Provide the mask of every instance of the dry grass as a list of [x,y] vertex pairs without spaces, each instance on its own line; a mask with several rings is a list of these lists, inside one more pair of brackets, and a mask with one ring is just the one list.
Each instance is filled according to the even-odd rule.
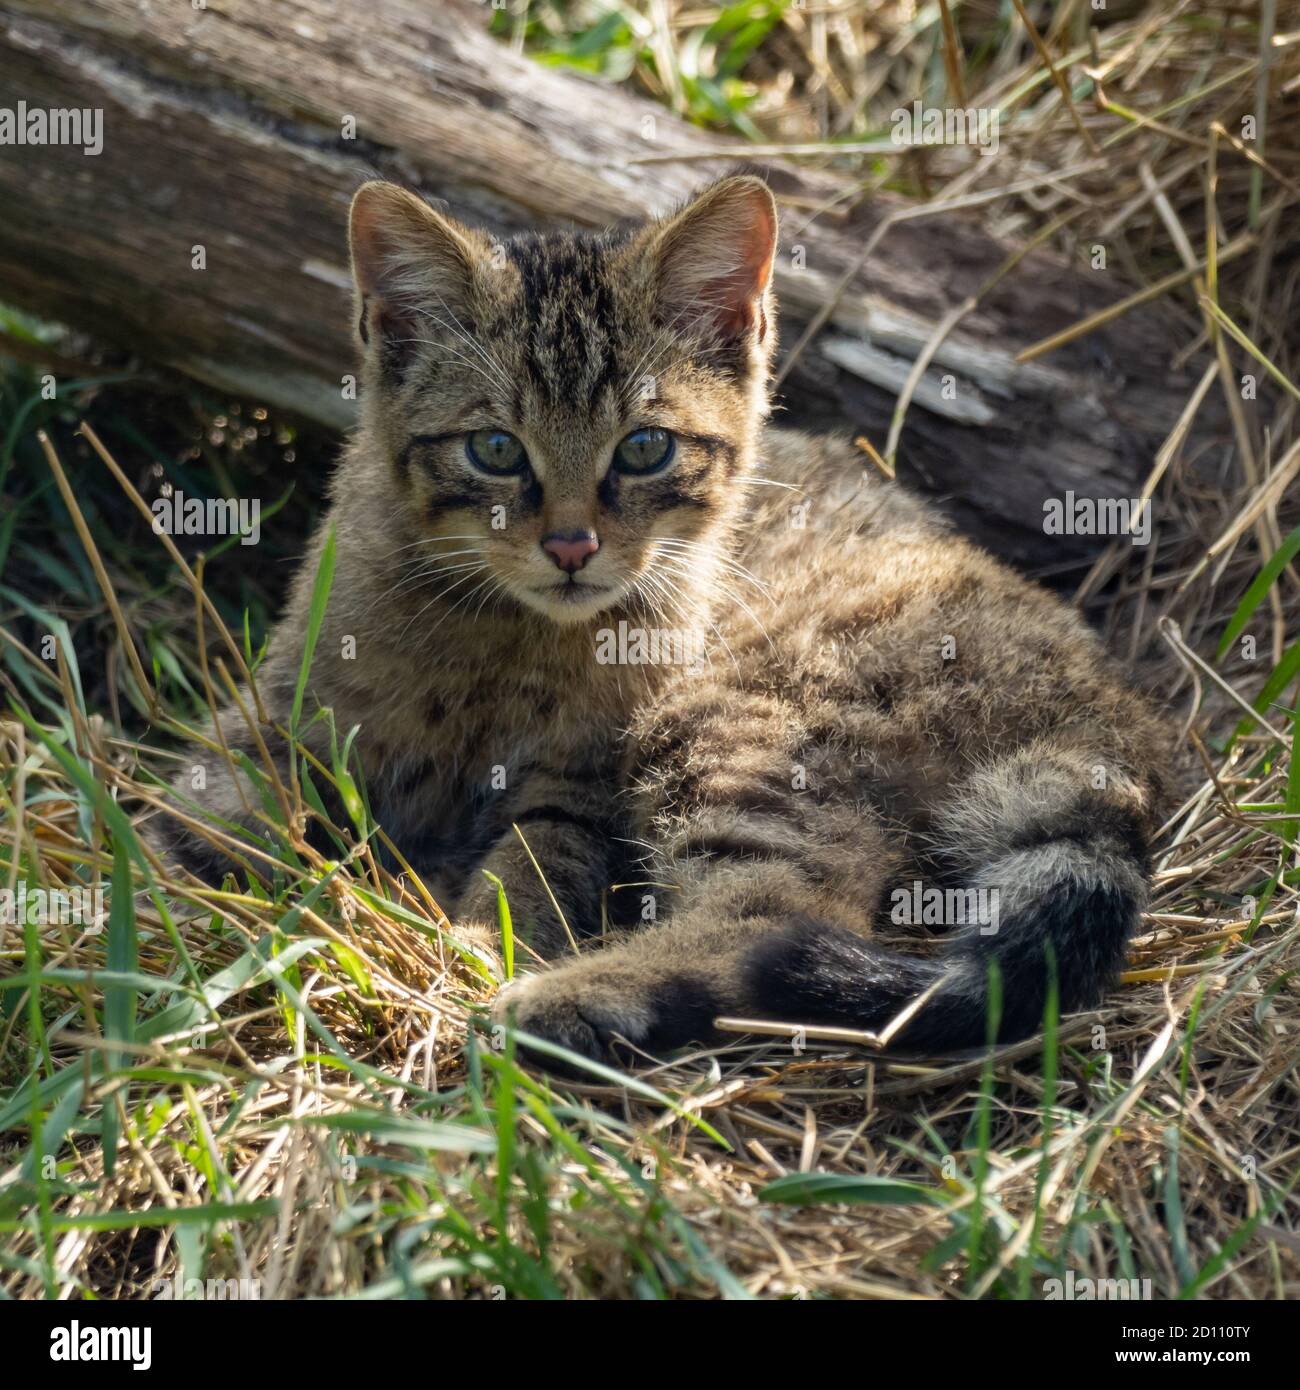
[[[1289,562],[1242,607],[1255,575],[1300,526],[1295,293],[1300,11],[1279,4],[1271,46],[1253,10],[1181,3],[1113,6],[1090,39],[1087,4],[1055,6],[1041,45],[1068,80],[1063,93],[1022,23],[988,3],[955,8],[961,52],[944,54],[942,8],[826,4],[782,12],[727,82],[753,132],[862,171],[862,196],[887,183],[940,201],[973,194],[995,230],[1088,257],[1096,243],[1133,288],[1159,286],[1173,360],[1203,363],[1202,388],[1150,473],[1156,536],[1149,548],[1113,543],[1077,594],[1184,727],[1192,777],[1159,842],[1156,893],[1118,994],[1098,1015],[1048,1021],[1048,1036],[963,1061],[903,1062],[842,1044],[763,1037],[656,1062],[627,1084],[612,1076],[556,1090],[526,1074],[477,1020],[496,985],[417,886],[392,878],[366,850],[337,865],[313,855],[292,816],[282,825],[284,871],[263,890],[217,891],[175,879],[128,823],[150,813],[170,754],[142,746],[88,702],[56,602],[31,614],[4,591],[11,623],[0,631],[11,712],[0,731],[1,883],[113,882],[110,929],[1,926],[0,1134],[1,1289],[10,1296],[149,1296],[157,1278],[249,1279],[263,1298],[331,1294],[467,1296],[1041,1297],[1048,1277],[1150,1278],[1154,1296],[1295,1298],[1300,1292],[1300,1082],[1300,773],[1291,762],[1300,693],[1300,576]],[[826,141],[877,139],[892,108],[915,98],[1001,110],[999,158],[953,147],[886,155],[835,152]],[[717,14],[673,3],[653,5],[625,71],[684,110],[716,55],[691,43]],[[124,595],[113,660],[140,713],[166,672],[128,673],[140,616],[158,597],[104,553],[108,592]],[[257,655],[236,635],[198,663],[191,625],[178,658],[199,689]],[[573,36],[574,17],[541,6],[521,40],[538,47]],[[1229,404],[1230,435],[1201,427],[1198,411],[1212,393]],[[25,644],[20,624],[59,636],[55,662]],[[1249,114],[1265,117],[1253,143],[1238,138]],[[1242,630],[1218,650],[1239,607]]]

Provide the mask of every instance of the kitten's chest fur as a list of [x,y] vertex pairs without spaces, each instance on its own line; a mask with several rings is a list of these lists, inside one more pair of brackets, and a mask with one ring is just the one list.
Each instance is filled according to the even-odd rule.
[[[417,627],[404,634],[405,614],[399,605],[385,619],[385,637],[349,660],[334,655],[343,645],[323,642],[313,678],[330,691],[340,735],[355,726],[372,811],[395,844],[436,890],[452,901],[468,875],[531,799],[561,779],[616,797],[625,772],[624,732],[656,681],[655,673],[598,663],[593,632],[557,632],[528,617],[489,615],[442,630],[436,645]],[[357,626],[345,600],[328,622],[342,634]]]

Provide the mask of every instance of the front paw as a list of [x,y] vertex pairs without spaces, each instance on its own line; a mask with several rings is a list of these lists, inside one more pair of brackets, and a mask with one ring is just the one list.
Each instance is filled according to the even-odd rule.
[[[511,1023],[517,1030],[603,1064],[617,1063],[616,1046],[620,1039],[637,1046],[647,1043],[656,1030],[657,1006],[653,990],[629,975],[611,977],[607,972],[599,972],[580,964],[519,978],[502,989],[493,1004],[493,1024]],[[578,1071],[562,1059],[532,1048],[529,1055],[548,1069]]]
[[[735,1000],[724,991],[717,975],[701,969],[677,970],[638,958],[634,951],[607,950],[554,970],[520,979],[501,992],[494,1005],[494,1022],[513,1021],[518,1030],[605,1064],[620,1062],[617,1046],[621,1039],[643,1051],[655,1052],[714,1037],[714,1018],[734,1009]],[[533,1050],[531,1056],[550,1070],[572,1069],[561,1059]]]

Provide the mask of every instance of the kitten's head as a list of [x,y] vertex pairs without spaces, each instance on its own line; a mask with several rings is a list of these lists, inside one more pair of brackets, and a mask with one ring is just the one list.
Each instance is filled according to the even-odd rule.
[[364,429],[390,461],[411,529],[445,565],[429,565],[430,581],[450,593],[507,597],[560,623],[581,622],[638,594],[652,604],[700,572],[738,513],[767,401],[767,374],[775,333],[770,282],[776,242],[776,205],[762,180],[738,175],[715,183],[679,213],[629,234],[526,235],[499,242],[453,221],[400,187],[375,181],[357,192],[351,215],[351,244],[364,358]]

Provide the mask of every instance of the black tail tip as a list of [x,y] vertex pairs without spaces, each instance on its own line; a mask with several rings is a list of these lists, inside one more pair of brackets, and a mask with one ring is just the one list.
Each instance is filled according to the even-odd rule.
[[1071,1013],[1098,1006],[1119,973],[1128,939],[1140,917],[1141,903],[1134,890],[1111,881],[1067,879],[1026,897],[986,935],[959,931],[940,957],[915,957],[884,948],[863,935],[802,915],[753,944],[744,964],[746,994],[757,1014],[782,1022],[834,1025],[879,1032],[928,989],[932,993],[898,1030],[893,1041],[900,1050],[934,1053],[978,1047],[990,1038],[993,973],[999,978],[996,1038],[1002,1044],[1030,1036],[1042,1026],[1054,978],[1057,982],[1058,1013]]
[[761,1015],[782,1021],[817,1023],[871,1030],[884,1026],[904,1007],[945,973],[938,961],[903,955],[881,948],[862,935],[801,914],[778,931],[765,935],[751,949],[745,961],[745,991]]

